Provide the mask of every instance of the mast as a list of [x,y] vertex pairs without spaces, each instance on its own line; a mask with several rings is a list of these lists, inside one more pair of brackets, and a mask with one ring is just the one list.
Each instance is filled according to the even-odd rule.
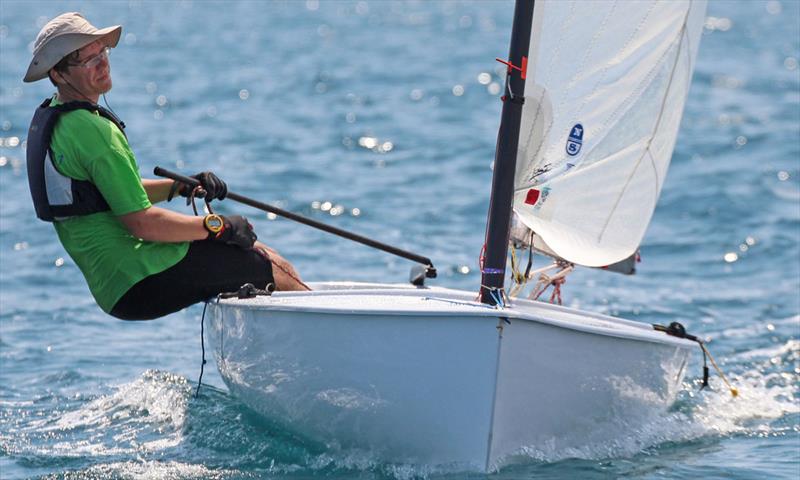
[[492,294],[493,291],[503,289],[511,221],[515,170],[523,103],[527,63],[533,17],[534,0],[516,0],[509,54],[509,62],[501,121],[498,135],[485,241],[485,253],[482,271],[480,296],[483,303],[493,305],[497,303]]

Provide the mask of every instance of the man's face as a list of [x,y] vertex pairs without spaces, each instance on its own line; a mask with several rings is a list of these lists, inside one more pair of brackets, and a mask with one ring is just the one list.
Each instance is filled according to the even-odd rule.
[[63,75],[72,87],[76,88],[82,94],[90,97],[94,96],[98,96],[107,92],[112,88],[112,81],[110,73],[110,66],[108,58],[104,52],[106,45],[100,41],[95,41],[79,50],[78,59],[71,64],[66,70]]

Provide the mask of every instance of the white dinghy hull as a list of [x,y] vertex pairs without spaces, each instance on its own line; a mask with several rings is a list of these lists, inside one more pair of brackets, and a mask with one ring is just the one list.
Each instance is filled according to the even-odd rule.
[[303,437],[340,449],[360,449],[388,462],[451,466],[480,471],[492,470],[513,460],[513,455],[576,448],[607,441],[615,435],[624,435],[663,412],[675,399],[694,343],[657,332],[647,325],[536,302],[517,300],[511,308],[494,308],[474,301],[475,293],[447,289],[347,283],[312,284],[313,292],[279,292],[268,298],[221,300],[210,304],[211,339],[220,373],[230,390],[250,408]]

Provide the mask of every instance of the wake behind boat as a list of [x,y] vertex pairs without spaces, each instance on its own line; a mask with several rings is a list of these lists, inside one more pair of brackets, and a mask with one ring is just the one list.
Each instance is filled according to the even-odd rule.
[[544,448],[574,448],[603,441],[612,432],[632,431],[660,414],[676,399],[694,342],[654,330],[652,326],[528,300],[508,298],[505,283],[512,210],[524,226],[531,249],[555,257],[560,265],[602,267],[625,261],[635,255],[654,210],[672,154],[696,56],[705,13],[705,1],[582,2],[578,1],[518,0],[515,10],[507,76],[496,158],[479,293],[424,287],[418,275],[415,286],[319,282],[312,292],[283,292],[251,298],[219,299],[209,305],[215,354],[221,375],[231,391],[252,408],[301,435],[335,447],[367,449],[392,462],[448,464],[488,471]]

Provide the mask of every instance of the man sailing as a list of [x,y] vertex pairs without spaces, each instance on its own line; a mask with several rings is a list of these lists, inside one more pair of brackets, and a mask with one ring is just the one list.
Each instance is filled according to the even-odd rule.
[[62,245],[81,270],[98,305],[107,313],[125,320],[158,318],[224,292],[236,291],[246,282],[264,290],[271,284],[279,290],[308,290],[291,264],[273,250],[258,242],[250,224],[244,217],[209,214],[204,217],[190,216],[153,206],[178,194],[204,196],[207,201],[225,199],[227,185],[210,171],[194,175],[201,185],[198,189],[170,180],[141,179],[135,157],[124,133],[124,124],[111,111],[98,105],[99,98],[112,88],[109,53],[119,42],[122,28],[118,25],[98,30],[77,12],[62,14],[48,22],[37,35],[32,59],[24,79],[26,83],[49,78],[58,92],[43,102],[34,115],[27,140],[27,161],[29,182],[37,216],[53,223]]

